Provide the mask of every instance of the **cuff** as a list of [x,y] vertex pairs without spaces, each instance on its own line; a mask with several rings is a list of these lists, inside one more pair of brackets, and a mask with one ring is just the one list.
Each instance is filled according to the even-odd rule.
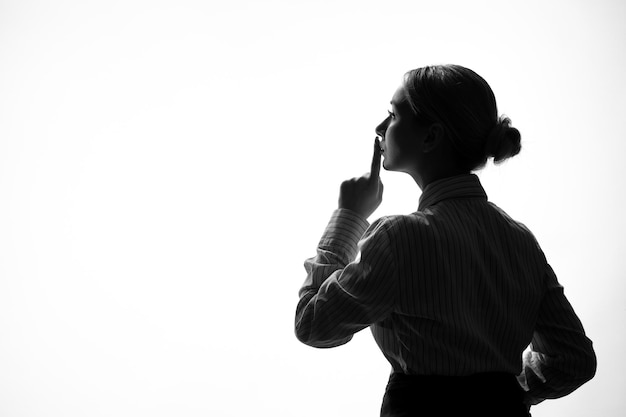
[[346,260],[346,264],[350,262],[355,258],[358,251],[357,244],[369,226],[368,221],[353,211],[348,209],[338,209],[333,212],[329,222],[318,245],[319,249],[336,253]]

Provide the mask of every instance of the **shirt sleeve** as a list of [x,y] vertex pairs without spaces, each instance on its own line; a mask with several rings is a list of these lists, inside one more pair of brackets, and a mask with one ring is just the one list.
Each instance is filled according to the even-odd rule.
[[586,336],[582,324],[564,294],[563,287],[559,284],[552,268],[548,264],[547,277],[548,289],[543,299],[531,344],[523,354],[523,370],[519,381],[526,391],[526,403],[532,405],[537,404],[546,399],[552,399],[562,397],[572,392],[589,380],[595,375],[597,363],[591,340]]
[[394,307],[397,289],[396,270],[390,248],[388,230],[384,219],[380,219],[369,227],[367,222],[354,212],[346,209],[339,209],[334,212],[317,248],[317,256],[307,259],[304,264],[307,276],[299,292],[300,298],[296,309],[295,332],[298,339],[308,345],[321,348],[338,346],[347,343],[355,333],[383,319],[391,313]]

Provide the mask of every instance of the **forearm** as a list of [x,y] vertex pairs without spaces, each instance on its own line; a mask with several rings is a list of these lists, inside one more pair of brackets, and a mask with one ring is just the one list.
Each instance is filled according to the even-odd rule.
[[307,277],[303,286],[300,290],[300,299],[297,307],[295,328],[298,339],[306,344],[317,347],[329,347],[341,345],[349,341],[355,333],[389,316],[396,305],[398,288],[396,267],[392,252],[389,231],[390,223],[384,218],[378,220],[367,229],[367,223],[363,218],[347,210],[338,210],[334,215],[320,243],[317,257],[306,260]]
[[349,263],[354,260],[358,251],[358,242],[370,224],[351,210],[338,209],[333,212],[330,220],[318,244],[316,256],[305,260],[304,265],[307,275],[300,291],[301,297],[306,291],[319,289],[323,282],[335,271],[343,268]]
[[300,299],[296,309],[295,332],[298,339],[305,344],[317,347],[328,347],[337,346],[348,342],[352,336],[336,337],[336,323],[323,312],[327,310],[318,308],[323,304],[327,303],[328,287],[320,295],[320,289],[326,280],[334,274],[338,274],[355,258],[358,251],[358,242],[369,225],[364,219],[350,210],[338,209],[333,213],[329,222],[318,245],[316,256],[305,261],[306,278],[299,292]]

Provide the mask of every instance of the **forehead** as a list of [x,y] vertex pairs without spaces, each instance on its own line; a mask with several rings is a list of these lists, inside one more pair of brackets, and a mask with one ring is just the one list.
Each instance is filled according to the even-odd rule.
[[406,92],[405,88],[402,85],[397,88],[391,100],[391,104],[398,108],[400,110],[410,110],[410,106],[407,99]]

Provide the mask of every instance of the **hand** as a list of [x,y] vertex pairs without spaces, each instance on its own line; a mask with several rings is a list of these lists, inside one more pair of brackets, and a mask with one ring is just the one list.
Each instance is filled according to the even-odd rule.
[[374,151],[371,166],[371,171],[360,177],[344,181],[340,186],[339,207],[352,210],[366,219],[376,210],[382,201],[383,189],[383,185],[380,179],[381,154],[379,141],[377,137],[374,146]]

